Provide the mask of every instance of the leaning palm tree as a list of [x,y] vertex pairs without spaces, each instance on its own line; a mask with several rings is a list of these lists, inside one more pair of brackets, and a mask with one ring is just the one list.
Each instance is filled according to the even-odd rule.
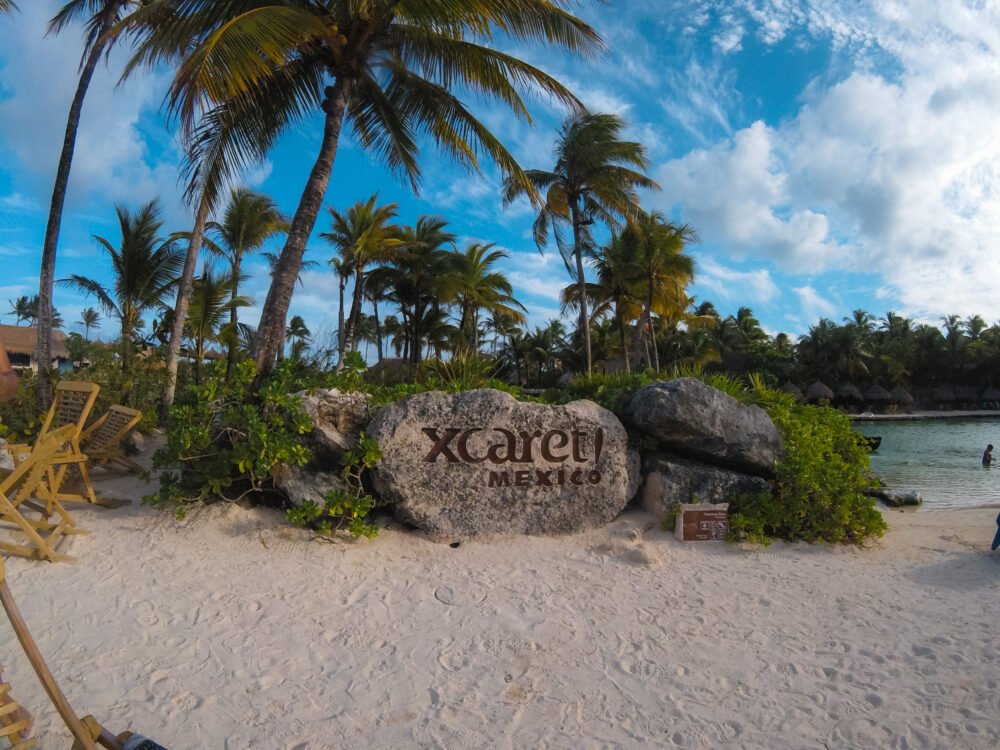
[[182,58],[169,95],[170,111],[179,116],[186,138],[200,132],[202,153],[225,153],[226,170],[236,172],[266,155],[280,134],[306,118],[323,113],[323,134],[317,157],[302,194],[263,309],[258,332],[257,360],[262,374],[271,368],[282,345],[285,319],[305,248],[318,216],[333,167],[343,126],[348,122],[360,145],[416,187],[420,173],[417,158],[420,136],[427,136],[466,167],[477,171],[484,155],[498,165],[504,175],[533,194],[533,189],[506,148],[471,112],[457,94],[476,93],[488,103],[506,106],[519,118],[531,120],[519,89],[538,89],[575,108],[580,102],[558,81],[526,62],[489,46],[495,39],[506,45],[540,41],[575,52],[589,53],[598,50],[602,40],[592,28],[566,10],[569,0],[496,0],[486,3],[463,0],[367,0],[361,3],[326,0],[262,3],[258,0],[187,0],[168,4],[175,13],[156,22],[157,30],[141,43],[133,67],[175,56]]
[[[69,0],[49,22],[49,33],[58,33],[75,21],[85,19],[86,25],[85,43],[77,87],[68,115],[64,138],[56,175],[43,245],[39,278],[39,303],[37,350],[37,362],[51,363],[51,345],[53,325],[53,289],[58,241],[62,217],[83,104],[94,72],[101,56],[106,55],[117,38],[115,31],[127,11],[142,0]],[[49,379],[43,377],[38,379],[37,400],[39,409],[46,409],[52,397]]]
[[91,329],[100,328],[100,321],[101,317],[98,311],[94,308],[88,307],[81,312],[81,318],[80,322],[85,326],[85,339],[89,344],[89,333]]
[[97,299],[105,314],[119,319],[121,329],[122,357],[122,371],[127,372],[129,368],[133,337],[145,312],[163,307],[176,280],[183,258],[173,239],[164,239],[158,236],[162,223],[157,201],[151,201],[133,214],[126,207],[119,205],[116,209],[122,239],[118,247],[103,237],[93,237],[109,255],[113,279],[110,290],[91,278],[75,274],[59,281]]
[[351,308],[343,334],[339,336],[340,347],[337,371],[343,370],[345,353],[353,350],[356,343],[356,331],[364,298],[368,267],[374,263],[389,261],[392,252],[403,244],[399,228],[390,222],[396,217],[398,206],[394,203],[377,206],[378,195],[374,194],[366,201],[358,201],[343,214],[331,207],[332,231],[320,235],[338,250],[341,268],[348,268],[353,271],[354,283]]
[[[582,112],[567,119],[562,128],[556,147],[556,163],[552,171],[530,170],[525,173],[529,184],[537,191],[545,193],[545,202],[534,224],[534,238],[539,249],[544,249],[551,229],[570,276],[578,286],[580,304],[579,327],[583,340],[586,369],[589,374],[592,369],[589,323],[586,299],[586,282],[583,259],[586,249],[592,245],[590,227],[598,220],[614,228],[625,222],[631,223],[638,214],[638,188],[658,188],[657,184],[642,172],[649,166],[645,150],[639,143],[619,140],[626,123],[617,115]],[[523,181],[515,177],[505,179],[504,202],[509,203],[528,192]],[[571,230],[571,240],[564,237],[566,226]]]
[[460,312],[459,330],[465,341],[476,352],[479,348],[479,314],[482,309],[492,315],[503,315],[517,323],[524,323],[526,308],[514,297],[511,284],[503,274],[492,267],[502,259],[508,257],[507,253],[494,247],[493,243],[471,243],[462,251],[456,251],[453,260],[452,276],[457,304]]
[[[225,259],[230,267],[230,292],[232,301],[239,297],[239,284],[241,280],[242,264],[245,257],[259,250],[271,238],[288,230],[288,224],[271,198],[244,187],[232,188],[221,222],[208,222],[205,229],[214,233],[217,241],[205,241],[205,247],[209,252]],[[237,343],[234,339],[229,342],[227,357],[226,378],[230,377],[237,356]],[[231,328],[235,331],[238,324],[238,309],[241,305],[231,304],[229,310]],[[189,233],[185,233],[189,240]]]

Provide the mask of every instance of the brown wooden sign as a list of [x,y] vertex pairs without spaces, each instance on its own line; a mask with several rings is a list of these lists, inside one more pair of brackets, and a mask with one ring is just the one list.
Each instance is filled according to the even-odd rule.
[[724,540],[728,532],[728,504],[706,504],[704,505],[682,505],[675,531],[676,535],[683,541],[701,541]]

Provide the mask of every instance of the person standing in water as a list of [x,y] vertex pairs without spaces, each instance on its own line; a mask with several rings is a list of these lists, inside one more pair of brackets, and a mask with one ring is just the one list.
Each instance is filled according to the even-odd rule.
[[992,462],[992,452],[993,448],[992,444],[988,444],[982,458],[982,462],[983,466],[989,466]]

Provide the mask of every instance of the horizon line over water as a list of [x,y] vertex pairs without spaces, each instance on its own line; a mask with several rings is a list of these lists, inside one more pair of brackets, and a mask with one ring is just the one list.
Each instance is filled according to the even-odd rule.
[[982,507],[1000,507],[1000,458],[991,466],[983,466],[981,461],[986,445],[1000,446],[1000,415],[888,420],[855,421],[854,427],[865,436],[882,436],[881,446],[871,457],[871,472],[883,479],[890,489],[901,492],[916,491],[924,498],[919,510],[947,510]]

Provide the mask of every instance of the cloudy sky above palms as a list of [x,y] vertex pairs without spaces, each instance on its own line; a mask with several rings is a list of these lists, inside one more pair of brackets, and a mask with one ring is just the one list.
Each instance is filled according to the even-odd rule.
[[[698,230],[696,300],[711,300],[725,314],[750,305],[769,332],[803,333],[822,316],[838,321],[856,307],[882,316],[888,309],[930,323],[949,313],[1000,319],[1000,4],[995,0],[705,0],[581,0],[577,12],[606,36],[607,53],[587,62],[535,47],[515,51],[567,83],[593,111],[617,112],[629,121],[629,135],[647,146],[660,191],[644,194],[643,203]],[[81,53],[80,34],[45,37],[45,24],[61,3],[56,0],[24,0],[20,13],[0,23],[0,312],[14,296],[34,293],[51,185]],[[179,144],[159,113],[170,71],[158,71],[116,87],[124,50],[97,74],[85,105],[56,276],[80,273],[102,278],[106,265],[91,234],[117,240],[114,203],[135,206],[159,195],[169,231],[187,228],[190,220],[177,179]],[[493,241],[511,254],[504,268],[536,325],[558,314],[558,293],[569,280],[555,248],[541,256],[530,239],[531,211],[528,205],[500,206],[496,174],[468,175],[426,149],[420,196],[415,196],[344,140],[326,202],[341,209],[378,191],[382,200],[399,202],[402,222],[413,223],[421,213],[443,215],[461,241]],[[318,144],[319,119],[301,124],[246,181],[273,196],[288,214],[294,210]],[[499,110],[477,109],[526,167],[550,168],[553,141],[564,112],[536,98],[532,127]],[[322,215],[308,253],[321,267],[305,273],[292,307],[316,331],[335,322],[336,282],[326,263],[333,251],[317,237],[330,223]],[[61,288],[55,303],[69,322],[88,302]],[[266,292],[266,268],[251,263],[248,291],[261,302]]]

